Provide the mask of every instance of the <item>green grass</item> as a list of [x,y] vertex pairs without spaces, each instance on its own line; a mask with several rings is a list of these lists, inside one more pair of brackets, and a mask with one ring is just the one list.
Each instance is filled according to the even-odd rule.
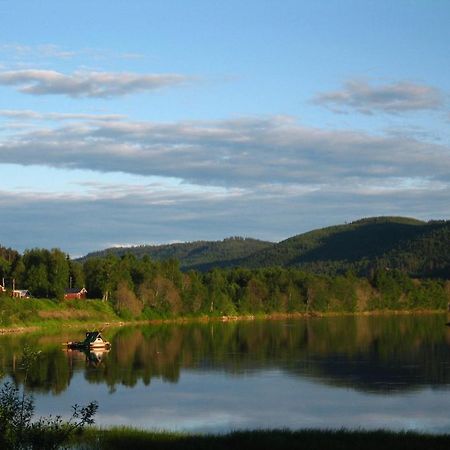
[[111,305],[97,300],[90,300],[60,301],[45,299],[15,299],[4,296],[0,298],[0,328],[8,329],[22,327],[45,327],[49,328],[72,324],[81,324],[97,322],[116,322],[121,320],[115,313]]
[[113,428],[109,429],[89,429],[78,442],[79,448],[102,450],[130,449],[137,450],[143,449],[204,450],[246,449],[251,450],[272,449],[339,450],[401,450],[446,449],[450,448],[450,435],[431,435],[408,432],[366,431],[355,431],[341,430],[337,431],[321,430],[302,430],[298,431],[280,430],[243,431],[214,435],[191,434],[138,430],[130,428]]

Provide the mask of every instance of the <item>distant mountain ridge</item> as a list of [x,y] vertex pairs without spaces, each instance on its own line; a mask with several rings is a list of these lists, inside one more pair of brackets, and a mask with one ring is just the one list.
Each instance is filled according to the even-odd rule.
[[189,269],[204,271],[214,267],[231,267],[239,264],[239,261],[246,257],[275,245],[274,243],[250,238],[236,237],[231,237],[220,241],[197,241],[184,243],[180,243],[157,245],[147,245],[128,247],[122,247],[110,248],[100,251],[90,253],[78,260],[83,261],[93,257],[103,257],[111,254],[118,256],[122,256],[126,254],[132,254],[139,258],[146,255],[155,260],[162,260],[171,258],[178,259],[183,270],[191,270]]
[[138,257],[147,255],[156,260],[171,258],[179,259],[182,269],[208,270],[215,267],[226,267],[265,268],[274,266],[303,268],[316,273],[331,274],[343,273],[349,270],[361,275],[366,275],[377,268],[399,269],[417,277],[437,277],[450,278],[450,221],[443,220],[426,222],[411,218],[386,216],[361,219],[350,223],[323,228],[294,236],[278,243],[273,243],[247,238],[229,238],[222,241],[202,241],[169,245],[115,248],[88,254],[83,259],[111,254],[120,256],[130,252]]
[[289,238],[268,249],[261,251],[242,260],[241,265],[252,268],[273,266],[298,267],[318,273],[334,274],[352,270],[361,275],[366,275],[373,269],[382,267],[403,270],[413,276],[437,276],[450,277],[450,221],[433,221],[425,222],[410,218],[398,217],[375,217],[360,220],[347,224],[328,227],[312,231]]

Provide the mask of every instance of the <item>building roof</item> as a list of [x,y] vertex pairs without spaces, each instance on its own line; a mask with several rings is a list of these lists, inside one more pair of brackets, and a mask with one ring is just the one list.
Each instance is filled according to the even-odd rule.
[[84,287],[82,288],[71,288],[65,289],[65,294],[74,294],[83,293],[87,293],[87,291]]

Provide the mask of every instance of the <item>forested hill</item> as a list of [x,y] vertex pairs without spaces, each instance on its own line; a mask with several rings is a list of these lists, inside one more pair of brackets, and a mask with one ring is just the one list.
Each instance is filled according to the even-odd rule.
[[239,265],[239,261],[248,256],[273,246],[273,243],[249,238],[236,237],[232,237],[219,241],[200,241],[184,243],[179,243],[163,245],[147,245],[128,247],[110,248],[102,251],[90,253],[79,260],[82,262],[93,257],[104,257],[110,254],[120,256],[127,254],[132,254],[139,258],[147,255],[154,260],[162,260],[173,258],[180,261],[180,267],[184,270],[194,269],[204,271],[214,267],[231,267]]
[[195,269],[203,271],[216,267],[236,267],[259,268],[279,266],[284,267],[299,267],[316,273],[337,274],[351,270],[360,275],[370,275],[375,268],[397,268],[415,277],[441,277],[450,279],[450,221],[433,221],[425,222],[414,219],[401,217],[376,217],[359,220],[351,223],[329,227],[312,231],[292,237],[277,244],[246,238],[229,238],[222,241],[202,241],[168,245],[113,248],[87,255],[81,260],[113,254],[119,256],[130,253],[140,257],[147,255],[156,261],[171,258],[179,259],[182,270]]
[[239,264],[250,268],[275,266],[292,267],[299,267],[318,273],[334,274],[352,270],[359,274],[366,275],[376,268],[400,269],[414,276],[432,276],[450,278],[450,221],[436,221],[424,222],[413,219],[400,217],[380,217],[359,220],[348,224],[329,227],[294,236],[271,247],[243,259]]

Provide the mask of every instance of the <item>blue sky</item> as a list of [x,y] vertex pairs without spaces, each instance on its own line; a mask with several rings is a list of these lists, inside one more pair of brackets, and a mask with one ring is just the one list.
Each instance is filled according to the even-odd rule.
[[405,215],[425,219],[448,219],[450,215],[450,76],[450,3],[446,1],[260,1],[64,2],[0,1],[0,171],[0,244],[23,250],[32,247],[59,247],[74,256],[113,245],[174,242],[242,235],[277,241],[310,229],[374,215]]

